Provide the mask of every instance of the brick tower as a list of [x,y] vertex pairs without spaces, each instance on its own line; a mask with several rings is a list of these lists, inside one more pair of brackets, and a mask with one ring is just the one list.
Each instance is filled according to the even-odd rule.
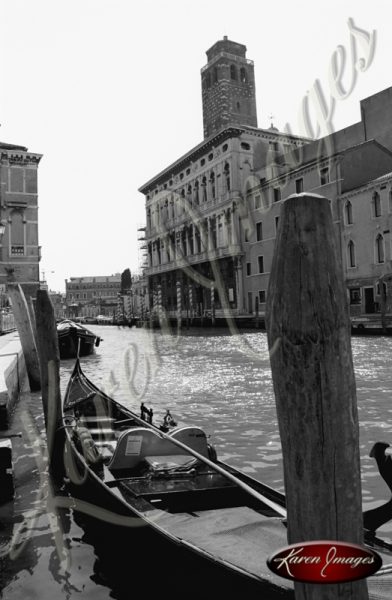
[[223,40],[218,41],[206,52],[208,63],[201,69],[202,89],[203,117],[204,137],[206,138],[230,124],[241,125],[257,126],[256,96],[255,92],[254,63],[246,58],[246,46],[229,40],[224,36]]

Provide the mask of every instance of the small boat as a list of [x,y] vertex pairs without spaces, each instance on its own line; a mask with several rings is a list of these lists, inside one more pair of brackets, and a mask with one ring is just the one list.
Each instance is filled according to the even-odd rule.
[[[267,566],[267,558],[277,550],[287,545],[285,497],[279,492],[219,460],[204,431],[199,427],[177,425],[168,411],[160,427],[153,424],[153,412],[142,403],[140,416],[109,397],[86,377],[77,358],[64,398],[63,417],[66,436],[65,465],[76,497],[85,501],[78,509],[114,524],[131,525],[129,548],[136,548],[133,535],[137,524],[145,525],[144,533],[155,536],[147,551],[153,573],[154,567],[152,556],[155,548],[165,546],[157,560],[173,567],[170,557],[171,548],[181,551],[197,561],[197,572],[200,577],[200,562],[222,575],[229,586],[240,582],[240,587],[251,583],[262,598],[293,598],[293,583],[274,574]],[[375,537],[375,531],[365,531],[367,544],[391,561],[392,545]],[[382,586],[386,578],[378,577],[376,584]],[[147,552],[136,545],[142,556]]]
[[77,359],[64,397],[63,416],[66,434],[66,463],[71,477],[84,479],[83,487],[76,483],[73,487],[78,496],[94,504],[93,514],[99,514],[98,506],[104,510],[104,519],[108,519],[107,510],[111,511],[117,516],[136,518],[158,537],[167,541],[169,552],[171,546],[180,547],[182,551],[200,557],[234,577],[246,578],[261,585],[273,595],[274,587],[279,593],[287,587],[287,583],[268,569],[266,561],[272,550],[286,545],[285,500],[282,494],[219,461],[203,430],[197,427],[176,425],[168,411],[160,428],[152,424],[153,413],[142,404],[140,416],[115,401],[98,388],[85,376]]
[[60,358],[75,358],[77,355],[79,347],[79,356],[85,356],[91,354],[94,350],[94,346],[98,347],[102,339],[79,323],[67,319],[60,321],[57,325],[57,330],[60,354]]

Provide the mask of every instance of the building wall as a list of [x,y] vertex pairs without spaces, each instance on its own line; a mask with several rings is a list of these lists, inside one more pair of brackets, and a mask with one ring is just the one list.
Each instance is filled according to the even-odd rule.
[[[248,203],[251,225],[248,243],[244,243],[245,253],[245,273],[244,292],[248,312],[255,313],[257,303],[259,312],[264,312],[281,206],[288,196],[302,191],[321,195],[329,199],[335,228],[335,239],[338,255],[341,259],[352,315],[376,312],[380,310],[380,295],[377,289],[380,278],[391,273],[392,261],[391,237],[392,187],[392,173],[380,176],[380,172],[387,172],[391,165],[391,154],[387,149],[373,141],[359,144],[326,158],[317,158],[317,152],[312,162],[308,147],[306,151],[309,163],[268,180],[262,185],[256,186],[248,196]],[[378,261],[376,241],[378,235],[382,236],[383,259]],[[387,310],[392,310],[392,284],[388,282]],[[274,201],[273,189],[281,190],[281,200]],[[379,207],[375,214],[374,193],[379,195]],[[262,265],[263,273],[259,272],[259,256],[263,256]],[[260,179],[264,180],[265,171],[260,171]],[[349,217],[347,202],[352,203]],[[297,183],[302,180],[301,189],[297,189]],[[364,187],[363,180],[368,181]]]
[[0,221],[5,227],[4,234],[0,240],[1,246],[0,269],[0,284],[9,281],[16,281],[22,284],[32,284],[39,285],[39,271],[40,249],[38,239],[38,166],[42,155],[27,152],[26,148],[0,143]]
[[85,277],[71,277],[70,280],[66,280],[66,301],[68,316],[96,316],[100,314],[112,316],[117,309],[118,294],[121,290],[121,274],[107,276]]
[[[381,277],[392,274],[392,242],[391,237],[392,215],[392,174],[389,174],[341,196],[341,202],[344,226],[343,231],[343,261],[349,295],[351,313],[355,315],[367,313],[380,312],[381,306],[380,291],[379,287]],[[392,297],[391,282],[385,281],[388,289],[387,300],[387,312],[392,313]],[[379,210],[375,211],[375,194],[378,194]],[[353,244],[350,254],[349,244]]]

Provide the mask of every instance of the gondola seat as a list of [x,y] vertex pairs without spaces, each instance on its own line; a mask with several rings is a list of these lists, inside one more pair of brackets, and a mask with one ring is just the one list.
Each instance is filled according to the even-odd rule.
[[[141,427],[137,427],[122,432],[117,442],[116,449],[107,467],[112,471],[121,471],[134,469],[144,461],[153,469],[176,468],[174,467],[182,468],[186,465],[190,467],[196,463],[198,460],[176,445],[166,438],[162,438],[158,433],[151,429]],[[187,445],[191,446],[191,443],[195,446],[195,450],[204,456],[208,456],[208,452],[205,434],[198,428],[183,428],[179,436],[179,442],[188,439]],[[205,450],[202,443],[203,434],[205,442]]]

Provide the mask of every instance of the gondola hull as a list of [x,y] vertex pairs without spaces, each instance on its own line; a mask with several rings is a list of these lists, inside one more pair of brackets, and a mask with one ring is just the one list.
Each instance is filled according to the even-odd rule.
[[[196,467],[194,472],[179,471],[177,475],[147,476],[125,472],[117,473],[105,462],[89,463],[74,433],[72,422],[76,415],[86,423],[92,424],[94,409],[101,420],[107,420],[95,442],[103,445],[109,419],[114,423],[128,420],[138,433],[149,431],[156,436],[157,429],[104,394],[76,370],[73,375],[67,391],[64,410],[66,438],[65,465],[71,491],[75,499],[75,509],[106,525],[110,524],[129,531],[130,543],[135,543],[136,537],[152,564],[172,564],[173,556],[189,565],[188,577],[192,577],[196,565],[199,572],[202,567],[211,576],[215,575],[215,581],[246,589],[266,594],[268,598],[292,598],[292,587],[290,583],[274,575],[267,567],[266,560],[271,551],[287,544],[285,521],[276,512],[261,500],[249,496],[235,483],[238,479],[284,511],[284,499],[283,495],[239,472],[220,461],[214,463],[221,472],[216,471],[209,465]],[[254,528],[258,528],[260,533],[259,555],[255,555],[252,539],[244,550],[244,557],[230,555],[231,538],[241,540]],[[219,552],[209,547],[210,541],[218,538]],[[136,450],[128,440],[127,446],[130,454]],[[222,472],[228,472],[235,479],[227,480]],[[97,423],[93,423],[91,430],[95,434]],[[215,537],[210,535],[211,528],[215,530]],[[203,529],[202,539],[196,539]],[[263,527],[268,529],[263,538]],[[249,561],[253,562],[251,568],[246,565]],[[273,537],[276,545],[270,545]]]
[[59,344],[60,358],[64,359],[71,358],[76,358],[77,355],[82,356],[86,356],[92,354],[95,346],[99,345],[101,339],[92,332],[81,325],[67,320],[59,323],[57,327],[58,340]]

